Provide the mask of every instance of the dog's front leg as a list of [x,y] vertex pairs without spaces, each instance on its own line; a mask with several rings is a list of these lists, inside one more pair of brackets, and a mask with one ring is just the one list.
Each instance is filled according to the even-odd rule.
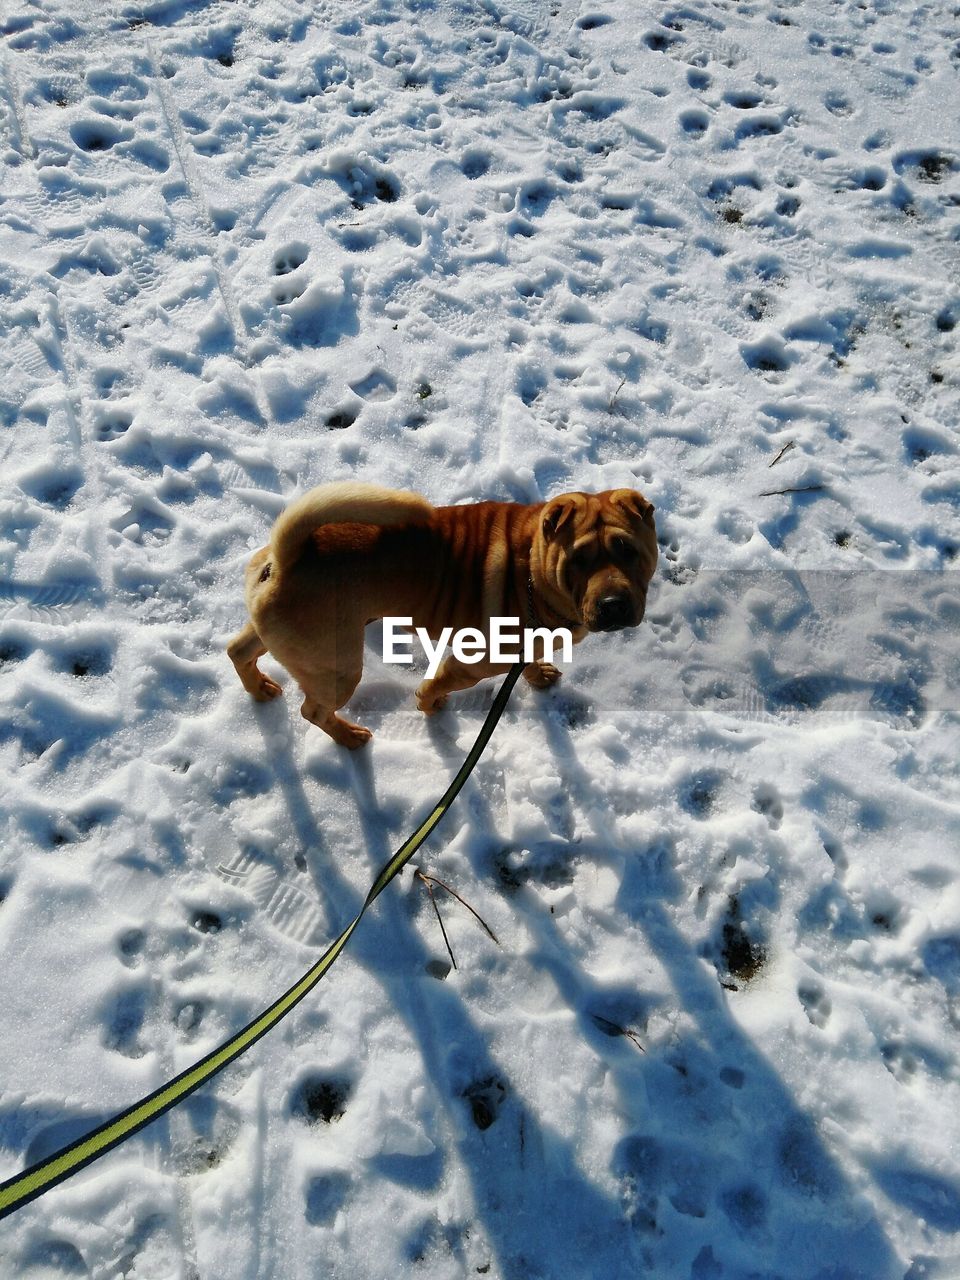
[[524,667],[523,676],[532,687],[539,690],[544,690],[550,687],[560,680],[562,673],[560,669],[553,664],[545,661],[537,660]]

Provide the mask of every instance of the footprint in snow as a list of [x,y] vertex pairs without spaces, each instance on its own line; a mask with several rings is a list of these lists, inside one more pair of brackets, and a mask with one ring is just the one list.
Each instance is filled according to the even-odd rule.
[[84,92],[79,80],[71,76],[58,74],[39,79],[31,86],[25,88],[24,97],[26,104],[31,107],[41,99],[61,108],[77,104],[83,97]]
[[45,467],[28,476],[21,477],[18,483],[21,489],[42,504],[62,512],[67,508],[85,481],[80,471],[70,468],[60,471]]
[[32,650],[32,646],[25,641],[11,637],[9,638],[0,638],[0,673],[27,658]]
[[308,1224],[312,1226],[326,1227],[332,1224],[337,1214],[345,1205],[349,1197],[352,1185],[351,1179],[346,1173],[333,1172],[311,1177],[304,1188],[304,1215]]
[[179,1035],[187,1042],[196,1039],[203,1025],[206,1009],[204,1003],[199,1000],[191,1000],[178,1005],[173,1014],[173,1022]]
[[119,143],[132,137],[132,130],[124,130],[102,117],[90,118],[75,121],[71,126],[69,132],[74,143],[81,151],[89,154],[108,151]]
[[802,983],[798,988],[797,995],[806,1016],[812,1025],[820,1030],[825,1028],[832,1012],[831,1002],[821,987],[815,983]]
[[148,1001],[148,990],[144,987],[137,987],[120,992],[108,1005],[103,1017],[102,1041],[106,1048],[130,1058],[140,1058],[147,1052],[147,1048],[141,1041],[140,1037],[146,1016]]
[[375,367],[368,375],[354,383],[349,384],[352,391],[363,399],[374,402],[388,400],[396,394],[397,388],[396,380],[385,370]]
[[699,109],[692,109],[682,112],[678,119],[682,132],[694,138],[701,138],[706,132],[710,123],[710,118],[707,112]]
[[128,105],[135,104],[146,99],[149,89],[148,82],[138,76],[103,68],[89,70],[86,75],[86,82],[91,92],[96,96],[114,102],[122,102]]
[[217,1098],[199,1093],[187,1099],[177,1108],[176,1122],[171,1125],[170,1162],[180,1175],[202,1174],[219,1166],[231,1151],[239,1136],[242,1122],[235,1108]]
[[784,812],[782,802],[776,788],[772,784],[762,783],[755,791],[752,808],[765,816],[772,830],[776,830],[780,827]]
[[725,776],[717,771],[702,771],[692,776],[682,783],[678,791],[678,800],[683,811],[700,820],[705,820],[715,812],[721,787]]
[[491,153],[477,149],[473,149],[463,154],[460,163],[460,167],[465,177],[473,181],[482,177],[489,171],[492,161]]
[[542,370],[536,368],[522,367],[517,371],[515,386],[517,394],[524,404],[530,408],[547,387],[547,379]]
[[289,1105],[290,1113],[302,1123],[312,1127],[337,1121],[345,1114],[354,1083],[347,1076],[310,1073],[301,1080],[291,1094]]
[[169,540],[174,528],[174,523],[162,513],[145,506],[135,506],[111,522],[111,526],[125,537],[129,541],[147,547],[156,547]]
[[99,419],[96,426],[96,439],[101,442],[108,442],[119,438],[126,433],[133,421],[133,416],[128,411],[116,410],[102,415]]
[[920,1064],[919,1060],[906,1044],[898,1042],[887,1042],[880,1045],[880,1051],[884,1066],[897,1081],[904,1084],[909,1083],[917,1074]]
[[475,1126],[482,1131],[490,1127],[496,1120],[508,1093],[508,1086],[497,1077],[492,1076],[472,1083],[461,1094],[468,1104],[472,1120]]
[[92,1275],[77,1247],[67,1240],[49,1239],[36,1244],[25,1254],[17,1265],[16,1274],[20,1280],[69,1280],[76,1277],[86,1277]]
[[144,930],[135,927],[125,930],[117,939],[116,946],[121,961],[127,968],[135,968],[141,963],[147,939]]
[[278,250],[274,257],[273,266],[273,273],[278,276],[289,274],[296,270],[306,262],[310,249],[304,244],[295,241]]
[[737,1230],[747,1236],[756,1235],[762,1232],[766,1223],[768,1208],[768,1197],[760,1187],[750,1182],[722,1191],[718,1197],[718,1202],[723,1212]]

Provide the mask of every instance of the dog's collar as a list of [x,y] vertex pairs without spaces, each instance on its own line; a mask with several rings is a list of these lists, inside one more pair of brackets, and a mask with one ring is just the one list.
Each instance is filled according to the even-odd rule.
[[[527,603],[529,622],[532,627],[538,627],[546,625],[540,617],[534,603],[534,588],[532,575],[528,573],[527,586]],[[581,627],[581,623],[569,620],[551,610],[557,619],[557,624],[573,631]]]
[[528,574],[527,585],[527,598],[528,620],[533,627],[539,626],[539,621],[536,609],[534,603],[533,584],[532,575]]

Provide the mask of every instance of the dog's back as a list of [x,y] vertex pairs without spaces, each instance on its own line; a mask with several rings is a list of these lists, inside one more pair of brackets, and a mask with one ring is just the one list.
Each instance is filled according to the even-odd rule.
[[271,572],[279,572],[295,562],[308,538],[320,527],[327,524],[348,523],[386,527],[413,523],[420,524],[429,521],[434,509],[426,499],[410,491],[396,491],[381,486],[356,482],[341,482],[316,487],[292,503],[279,517],[271,532],[270,545],[272,560]]

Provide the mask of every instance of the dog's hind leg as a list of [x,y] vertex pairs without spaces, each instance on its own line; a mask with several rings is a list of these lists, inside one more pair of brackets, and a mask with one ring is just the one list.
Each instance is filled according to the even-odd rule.
[[340,745],[353,749],[362,746],[373,737],[371,730],[340,717],[336,713],[352,696],[361,678],[362,670],[358,669],[348,674],[329,672],[307,674],[298,672],[297,679],[304,693],[301,715],[311,723],[322,729]]
[[491,667],[484,663],[477,665],[470,665],[462,663],[449,653],[440,665],[437,675],[422,682],[416,690],[416,698],[418,709],[428,716],[435,714],[445,706],[449,693],[468,689],[487,677],[497,674],[505,668],[499,667]]
[[277,697],[283,692],[280,685],[260,671],[256,660],[268,651],[252,623],[248,623],[228,644],[227,652],[245,689],[258,701],[267,701]]

